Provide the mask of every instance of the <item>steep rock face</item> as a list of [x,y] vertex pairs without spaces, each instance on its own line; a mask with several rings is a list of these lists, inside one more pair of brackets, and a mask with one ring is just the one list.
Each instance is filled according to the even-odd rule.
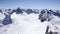
[[48,11],[50,10],[45,9],[44,11],[43,9],[39,15],[39,19],[41,19],[41,22],[44,22],[45,20],[50,21],[52,18],[52,12]]

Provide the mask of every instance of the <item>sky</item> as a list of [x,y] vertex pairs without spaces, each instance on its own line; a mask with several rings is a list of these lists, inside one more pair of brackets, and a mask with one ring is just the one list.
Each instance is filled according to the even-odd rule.
[[21,7],[19,8],[23,8],[26,9],[24,8],[28,9],[26,8],[37,9],[60,9],[60,0],[0,0],[0,8],[12,8],[10,9]]

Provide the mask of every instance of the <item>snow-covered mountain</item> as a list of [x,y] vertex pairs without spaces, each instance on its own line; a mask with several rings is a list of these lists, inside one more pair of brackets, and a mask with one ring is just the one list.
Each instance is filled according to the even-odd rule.
[[5,10],[0,10],[0,17],[1,15],[0,20],[0,34],[60,34],[60,22],[59,24],[60,20],[60,13],[56,11],[52,10],[44,9],[40,11],[41,10],[35,9],[37,10],[29,9],[23,9],[17,8],[19,9],[14,10],[16,9],[10,10],[12,9],[7,10],[9,9]]

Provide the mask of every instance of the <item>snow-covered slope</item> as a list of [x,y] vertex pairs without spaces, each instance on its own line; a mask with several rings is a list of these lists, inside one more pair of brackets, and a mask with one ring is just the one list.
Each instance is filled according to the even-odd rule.
[[0,14],[0,28],[2,24],[2,21],[5,17],[5,15],[1,13]]
[[[51,15],[49,14],[49,11],[47,15],[47,12],[46,13],[44,12],[45,14],[43,14],[43,19],[45,15],[46,19],[49,19],[50,16],[52,15],[52,17],[51,17],[52,19],[49,21],[48,20],[45,20],[44,22],[41,22],[41,19],[39,19],[39,14],[35,14],[35,13],[27,14],[26,12],[23,12],[23,14],[20,14],[20,13],[19,14],[14,13],[10,15],[11,16],[11,18],[13,20],[13,23],[12,24],[8,24],[8,25],[3,25],[3,27],[0,27],[0,34],[45,34],[47,29],[47,26],[49,26],[48,33],[51,31],[54,33],[54,32],[58,32],[60,34],[60,23],[59,22],[60,22],[60,18],[54,15],[54,14],[52,14]],[[3,16],[0,17],[0,19],[4,19],[5,15],[2,14]],[[18,11],[17,11],[18,12]],[[41,14],[41,13],[40,13]],[[49,14],[49,15],[48,14]],[[2,18],[1,17],[2,17]]]
[[39,19],[38,21],[38,14],[34,14],[26,15],[22,15],[20,14],[18,15],[14,13],[11,17],[13,20],[14,21],[12,25],[11,23],[8,28],[6,25],[7,29],[6,27],[7,31],[6,31],[1,34],[44,34],[46,30],[46,26],[48,25],[48,22],[41,23]]
[[4,18],[6,16],[4,14],[0,13],[0,20]]

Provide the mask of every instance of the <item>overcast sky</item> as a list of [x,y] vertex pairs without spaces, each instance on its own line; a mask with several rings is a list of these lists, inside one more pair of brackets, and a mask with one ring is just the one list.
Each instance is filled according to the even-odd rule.
[[45,8],[50,9],[60,9],[60,0],[0,0],[0,8],[16,8],[20,7],[22,8],[26,8],[39,9],[47,9]]

